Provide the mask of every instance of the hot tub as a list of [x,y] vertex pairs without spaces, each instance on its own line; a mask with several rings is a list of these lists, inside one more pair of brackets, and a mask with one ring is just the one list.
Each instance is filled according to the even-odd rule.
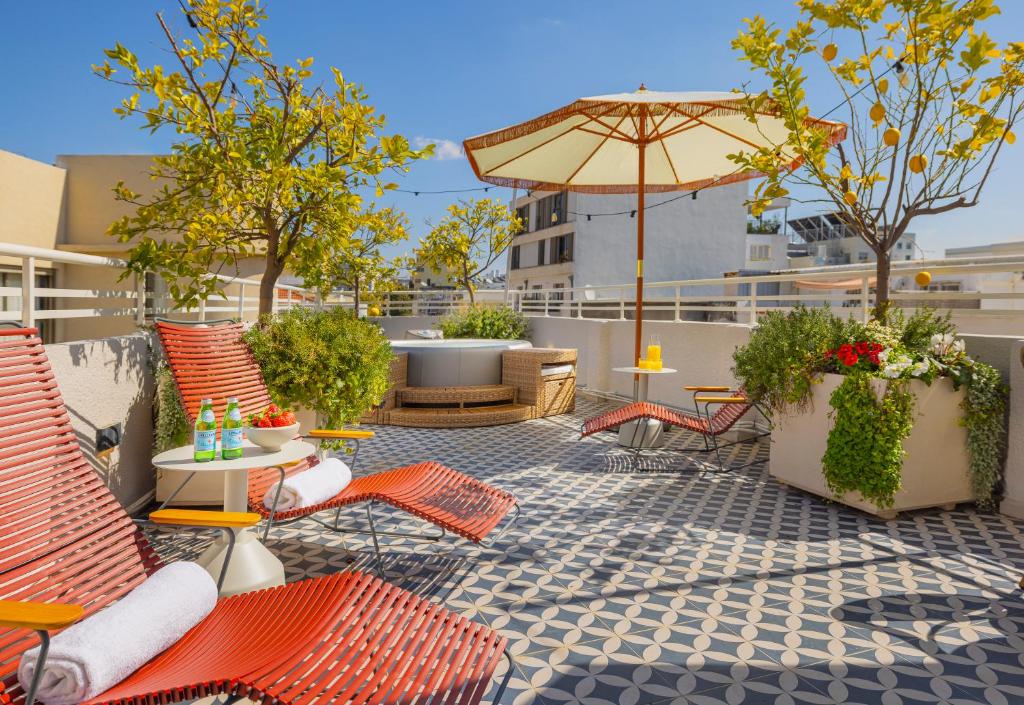
[[502,354],[505,350],[531,348],[530,341],[517,340],[469,339],[450,339],[436,340],[390,340],[393,351],[408,353],[408,368],[407,385],[414,387],[500,385],[502,369]]

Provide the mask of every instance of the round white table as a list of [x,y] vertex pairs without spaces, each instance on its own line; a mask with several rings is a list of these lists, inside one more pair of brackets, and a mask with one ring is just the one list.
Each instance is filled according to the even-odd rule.
[[[657,448],[663,444],[662,423],[655,419],[638,419],[640,420],[624,423],[619,427],[618,436],[618,444],[622,446],[636,449],[645,448]],[[677,373],[676,369],[664,367],[658,370],[635,367],[618,367],[612,369],[615,372],[639,375],[634,401],[647,401],[649,392],[649,380],[652,375],[672,374]]]
[[[245,439],[241,458],[226,460],[220,458],[220,450],[214,460],[203,462],[194,461],[192,444],[165,451],[152,459],[156,468],[190,473],[182,484],[187,483],[195,472],[224,472],[224,511],[237,512],[248,512],[248,471],[252,469],[276,467],[296,462],[315,453],[316,449],[312,443],[296,440],[289,441],[277,452],[267,452]],[[263,545],[252,529],[235,529],[235,542],[227,574],[221,591],[221,595],[230,595],[285,584],[283,563]],[[219,577],[228,543],[225,538],[217,538],[197,560],[215,579]]]

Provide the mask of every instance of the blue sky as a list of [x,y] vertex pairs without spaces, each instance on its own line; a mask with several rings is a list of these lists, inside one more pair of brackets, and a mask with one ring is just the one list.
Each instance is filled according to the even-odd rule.
[[[534,117],[583,96],[632,90],[641,82],[656,90],[727,90],[756,79],[728,46],[745,17],[759,12],[785,25],[794,19],[793,3],[786,0],[650,1],[643,3],[562,0],[503,2],[363,2],[332,0],[269,0],[266,35],[279,62],[313,55],[319,74],[332,64],[366,87],[375,106],[389,117],[388,130],[414,137],[454,141]],[[0,25],[0,59],[7,68],[5,93],[0,105],[0,148],[48,162],[61,153],[143,153],[164,150],[170,136],[152,136],[111,113],[124,90],[92,76],[89,66],[102,60],[102,50],[119,40],[151,63],[167,62],[154,14],[158,9],[179,26],[185,25],[173,0],[121,0],[15,2],[6,0]],[[1024,238],[1018,184],[1024,168],[1024,142],[1004,153],[979,207],[921,221],[914,227],[926,252],[938,255],[946,247]],[[401,185],[412,190],[478,186],[466,161],[452,149],[440,149],[449,157],[416,164]],[[438,219],[452,197],[395,194],[385,201],[408,212],[416,238],[426,232],[425,219]],[[1024,2],[1003,0],[1003,16],[988,25],[997,39],[1024,39]],[[809,86],[817,115],[834,107],[837,98],[826,84]]]

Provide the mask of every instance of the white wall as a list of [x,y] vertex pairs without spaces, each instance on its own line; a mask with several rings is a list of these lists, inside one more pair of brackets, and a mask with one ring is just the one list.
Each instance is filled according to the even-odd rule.
[[[153,435],[152,416],[153,382],[149,365],[149,343],[146,333],[71,343],[50,344],[46,346],[46,352],[84,454],[120,502],[131,510],[145,504],[155,486],[155,475],[151,464]],[[121,423],[122,443],[107,457],[97,457],[95,442],[97,430]]]
[[1009,435],[1004,494],[1004,498],[1000,508],[1000,512],[1024,520],[1024,340],[1019,340],[1013,346],[1010,358],[1010,376],[1011,392],[1009,422]]
[[[692,407],[692,395],[681,388],[686,385],[733,385],[737,382],[732,374],[732,352],[749,340],[750,326],[738,324],[656,321],[647,321],[644,325],[644,345],[651,334],[658,334],[661,339],[665,366],[677,369],[679,373],[651,377],[649,399],[675,406]],[[578,383],[596,391],[632,396],[633,380],[630,374],[612,372],[613,367],[626,367],[633,364],[634,330],[632,322],[585,319],[531,318],[531,339],[536,347],[566,347],[579,349]]]
[[[700,192],[697,199],[684,198],[661,207],[646,210],[644,277],[650,281],[719,277],[725,272],[741,269],[745,261],[747,183],[721,185]],[[588,222],[585,217],[576,216],[575,259],[575,286],[617,284],[634,280],[636,276],[636,219],[627,216],[597,217]],[[636,208],[635,194],[609,195],[577,194],[576,211],[594,213],[624,211]],[[677,193],[647,195],[648,206],[677,197]]]

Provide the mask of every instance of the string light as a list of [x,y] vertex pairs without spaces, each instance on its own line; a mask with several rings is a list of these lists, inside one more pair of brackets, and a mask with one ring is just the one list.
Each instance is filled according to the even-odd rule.
[[[701,187],[660,202],[645,205],[644,211],[659,207],[687,197],[696,201],[701,190],[717,185],[727,177],[714,177],[712,181]],[[488,192],[492,186],[459,189],[423,190],[394,189],[395,192],[412,194],[415,196],[466,193],[483,191]],[[876,80],[892,72],[898,75],[900,83],[905,87],[909,77],[903,62],[910,54],[899,58],[888,68],[876,77]],[[566,211],[567,214],[581,217],[585,216],[588,222],[594,217],[613,217],[627,215],[631,218],[636,218],[637,209],[620,211],[603,213],[588,213],[573,211]],[[866,83],[847,98],[825,113],[821,115],[819,119],[824,119],[841,108],[870,87],[873,83]],[[557,214],[552,213],[551,223],[556,223],[558,219]],[[532,190],[526,190],[526,197],[532,198],[534,194]]]

